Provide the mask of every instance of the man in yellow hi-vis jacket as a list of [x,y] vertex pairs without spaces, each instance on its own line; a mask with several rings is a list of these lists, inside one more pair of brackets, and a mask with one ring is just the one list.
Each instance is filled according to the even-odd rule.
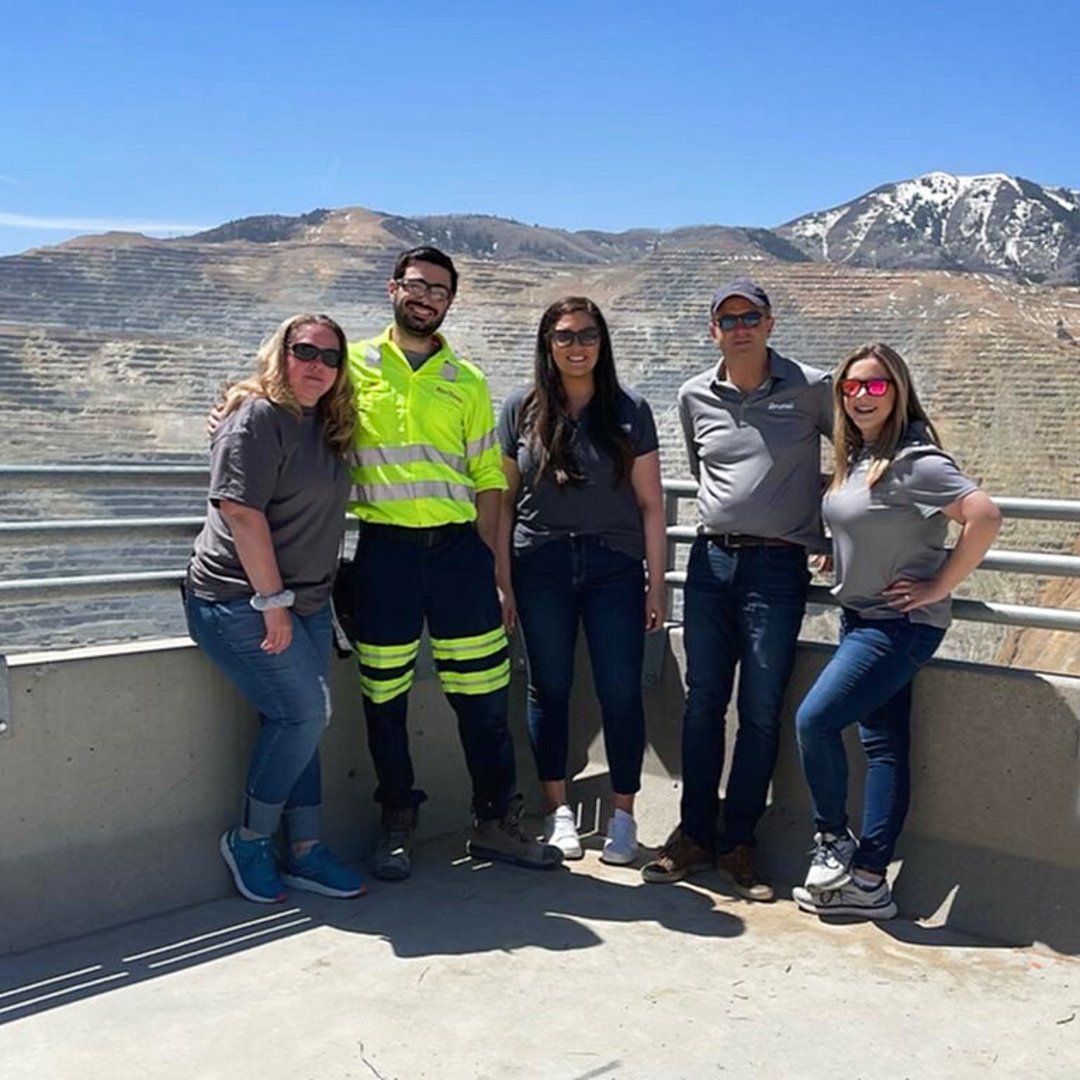
[[425,620],[440,681],[455,713],[473,789],[474,825],[467,848],[472,856],[546,869],[559,863],[559,850],[526,837],[520,827],[521,797],[515,794],[514,751],[506,722],[510,665],[495,583],[493,550],[504,480],[489,389],[482,371],[453,352],[438,330],[454,298],[458,276],[452,260],[438,249],[420,246],[399,256],[388,286],[395,321],[380,335],[349,348],[349,371],[357,395],[359,422],[351,469],[353,489],[349,508],[360,520],[353,599],[358,658],[370,749],[378,778],[376,800],[382,804],[382,827],[372,866],[374,876],[389,880],[407,878],[411,869],[411,841],[424,791],[416,789],[406,726],[407,700]]

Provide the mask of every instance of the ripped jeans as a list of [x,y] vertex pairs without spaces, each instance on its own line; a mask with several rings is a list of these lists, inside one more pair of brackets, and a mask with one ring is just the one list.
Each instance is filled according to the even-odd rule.
[[247,598],[224,602],[206,601],[188,593],[185,604],[189,634],[260,713],[260,732],[249,763],[241,823],[256,833],[274,835],[284,816],[289,841],[294,842],[320,838],[321,778],[318,744],[330,718],[330,700],[327,680],[331,640],[330,604],[307,616],[293,615],[293,641],[282,654],[269,654],[259,648],[266,632],[262,614],[252,609]]

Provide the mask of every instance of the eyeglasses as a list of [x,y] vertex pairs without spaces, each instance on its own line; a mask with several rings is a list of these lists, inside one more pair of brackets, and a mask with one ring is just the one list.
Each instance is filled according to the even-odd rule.
[[429,297],[437,303],[442,304],[448,303],[452,296],[451,289],[441,284],[431,284],[421,277],[395,279],[395,283],[411,298],[418,298]]
[[342,360],[342,353],[340,349],[328,348],[321,348],[313,344],[305,342],[298,342],[289,344],[289,350],[298,360],[309,362],[318,359],[326,366],[332,369],[336,369],[340,367]]
[[852,398],[857,396],[862,389],[869,397],[884,397],[893,383],[891,378],[880,377],[863,380],[851,378],[841,380],[839,385],[842,393],[845,397]]
[[722,331],[730,331],[741,325],[747,328],[756,328],[761,324],[765,316],[761,311],[750,311],[745,313],[720,315],[714,321]]
[[593,346],[599,343],[601,334],[598,327],[593,326],[577,331],[566,329],[556,329],[551,332],[551,342],[561,347],[569,347],[576,342],[582,346]]

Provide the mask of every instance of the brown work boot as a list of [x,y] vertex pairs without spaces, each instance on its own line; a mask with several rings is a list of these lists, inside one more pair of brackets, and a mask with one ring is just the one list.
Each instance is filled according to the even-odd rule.
[[698,844],[676,828],[655,857],[644,865],[641,872],[644,881],[651,883],[671,883],[679,881],[696,872],[712,869],[716,863],[712,852]]
[[755,849],[748,845],[736,845],[731,851],[720,855],[717,861],[720,869],[725,872],[731,881],[735,891],[740,897],[754,901],[771,901],[774,897],[774,891],[771,885],[763,880],[758,870]]
[[506,813],[502,818],[490,819],[476,819],[466,846],[467,852],[473,859],[504,862],[535,869],[552,869],[560,865],[563,859],[563,853],[558,847],[531,838],[525,835],[520,822],[523,806],[523,797],[517,794],[511,800]]

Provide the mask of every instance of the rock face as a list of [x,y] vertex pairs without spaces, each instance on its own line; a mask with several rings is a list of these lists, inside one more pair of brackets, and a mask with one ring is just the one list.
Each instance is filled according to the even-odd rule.
[[[299,311],[328,311],[354,339],[376,332],[389,320],[386,283],[398,251],[415,243],[436,242],[453,254],[461,272],[461,289],[445,328],[452,342],[487,372],[496,402],[530,376],[537,320],[546,304],[570,292],[589,295],[601,305],[611,325],[620,377],[649,398],[657,419],[665,475],[687,473],[675,402],[680,382],[718,360],[707,332],[709,299],[715,286],[739,274],[760,278],[772,296],[777,323],[773,344],[787,355],[828,369],[864,340],[888,340],[911,362],[923,399],[961,461],[992,493],[1073,498],[1080,487],[1080,288],[1038,286],[941,270],[869,269],[818,262],[768,231],[706,227],[669,232],[567,233],[484,217],[408,219],[351,209],[315,212],[298,219],[246,219],[191,239],[153,240],[118,233],[0,259],[0,407],[7,423],[1,464],[205,459],[205,413],[225,382],[249,372],[258,343],[282,318]],[[0,491],[0,518],[99,517],[198,512],[202,493],[162,494],[148,507],[145,493]],[[6,577],[86,572],[103,563],[136,570],[178,565],[176,551],[106,552],[77,553],[56,544],[7,559]],[[1069,550],[1076,530],[1038,523],[1010,523],[1002,546]],[[965,593],[1024,603],[1036,595],[1033,579],[975,576]],[[949,635],[952,655],[986,655],[994,630],[963,625]],[[4,644],[32,635],[34,621],[0,622]],[[65,610],[54,615],[52,638],[76,624]]]
[[1001,274],[1019,281],[1054,284],[1080,284],[1080,191],[1045,187],[1027,180],[1000,175],[961,176],[935,172],[910,180],[884,185],[847,204],[801,217],[778,228],[777,233],[814,259],[862,267],[943,269]]

